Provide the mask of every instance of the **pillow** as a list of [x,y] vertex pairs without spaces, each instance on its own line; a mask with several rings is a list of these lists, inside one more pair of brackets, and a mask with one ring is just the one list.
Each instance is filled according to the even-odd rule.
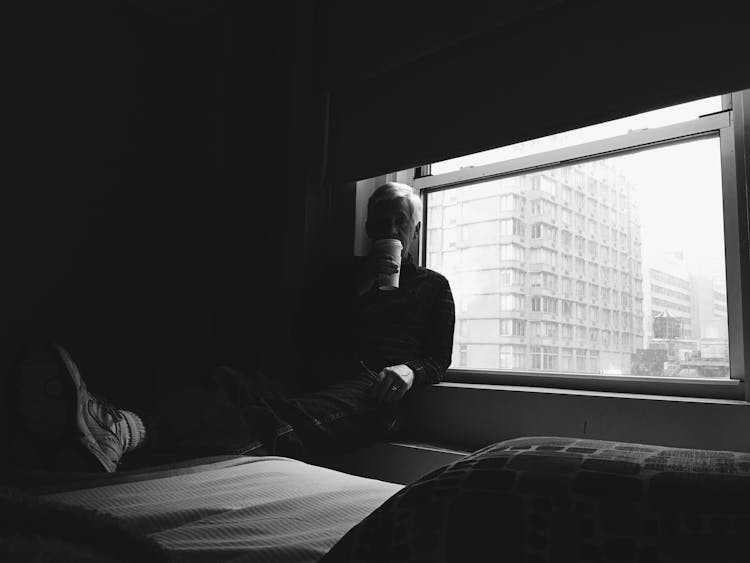
[[480,562],[485,561],[530,562],[555,561],[744,561],[746,556],[744,533],[750,523],[750,454],[679,449],[636,444],[553,437],[537,437],[509,440],[488,446],[428,474],[401,490],[339,540],[321,562]]

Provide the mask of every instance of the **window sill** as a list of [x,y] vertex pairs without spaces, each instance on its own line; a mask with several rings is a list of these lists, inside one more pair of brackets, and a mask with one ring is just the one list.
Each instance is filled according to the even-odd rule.
[[551,387],[480,383],[474,383],[445,381],[437,384],[438,387],[462,389],[511,392],[596,397],[672,402],[735,405],[745,406],[750,410],[750,403],[744,400],[686,396],[653,394],[630,392],[599,391],[578,389],[570,389]]
[[569,389],[550,386],[531,386],[468,382],[444,382],[420,390],[409,397],[404,412],[403,428],[408,429],[409,439],[428,443],[459,444],[471,450],[499,441],[525,436],[561,436],[630,442],[636,444],[654,444],[672,447],[750,452],[750,435],[745,431],[750,425],[750,402],[742,400],[633,392]]
[[704,399],[711,401],[726,400],[733,402],[746,402],[743,382],[732,379],[699,379],[626,376],[548,373],[498,372],[452,369],[447,372],[444,380],[446,384],[459,384],[480,385],[513,389],[555,391],[571,394],[613,393],[617,396],[625,395],[634,397],[659,399],[663,398]]

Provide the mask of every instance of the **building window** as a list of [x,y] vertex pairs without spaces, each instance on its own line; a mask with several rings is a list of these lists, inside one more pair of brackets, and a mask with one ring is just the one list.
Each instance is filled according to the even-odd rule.
[[524,223],[519,219],[514,218],[510,219],[504,219],[500,221],[500,234],[505,235],[524,236]]
[[585,349],[577,349],[575,352],[575,367],[576,371],[583,372],[587,372],[587,355]]
[[563,277],[561,284],[561,290],[563,295],[567,297],[572,295],[572,282],[571,278]]
[[505,336],[525,336],[525,325],[526,321],[518,319],[501,319],[500,324],[500,335]]
[[501,244],[500,247],[500,259],[504,261],[524,261],[526,249],[523,246],[515,244]]
[[525,299],[523,295],[515,294],[504,294],[500,296],[500,312],[509,312],[524,311],[524,301]]
[[525,346],[513,345],[501,345],[499,357],[500,362],[499,369],[525,369],[526,350]]
[[573,271],[572,260],[572,255],[562,253],[562,266],[564,273],[570,273]]
[[585,298],[586,288],[586,283],[582,281],[576,281],[576,296],[579,300],[583,300]]
[[500,282],[500,287],[505,288],[516,286],[521,286],[525,283],[526,271],[513,268],[499,270],[500,274],[499,278]]
[[561,223],[566,227],[570,227],[572,224],[572,212],[566,208],[562,208],[560,213]]

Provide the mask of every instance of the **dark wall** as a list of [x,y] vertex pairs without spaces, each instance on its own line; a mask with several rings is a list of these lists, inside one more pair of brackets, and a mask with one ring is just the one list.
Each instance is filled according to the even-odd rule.
[[156,2],[77,3],[63,8],[50,6],[30,16],[33,24],[25,38],[31,57],[23,64],[24,86],[20,135],[24,143],[24,180],[7,198],[9,243],[4,268],[10,283],[3,300],[2,363],[6,367],[18,343],[34,337],[52,337],[70,349],[91,387],[126,403],[139,401],[150,390],[163,390],[223,362],[253,370],[268,329],[262,315],[270,260],[276,260],[275,245],[283,246],[284,220],[277,223],[269,209],[278,208],[277,193],[294,198],[279,171],[287,169],[289,160],[289,49],[280,42],[281,30],[294,6],[290,3],[226,3],[214,1],[178,3]]

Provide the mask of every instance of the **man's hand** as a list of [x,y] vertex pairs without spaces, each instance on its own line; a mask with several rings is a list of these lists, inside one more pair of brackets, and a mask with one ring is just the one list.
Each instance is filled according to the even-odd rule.
[[378,274],[383,274],[390,275],[399,272],[399,266],[390,256],[381,253],[371,252],[363,262],[362,267],[357,274],[356,282],[358,295],[361,295],[371,289]]
[[372,392],[374,400],[379,403],[390,403],[400,400],[412,386],[414,381],[414,374],[410,367],[403,364],[386,367],[377,374],[378,381],[373,385]]

